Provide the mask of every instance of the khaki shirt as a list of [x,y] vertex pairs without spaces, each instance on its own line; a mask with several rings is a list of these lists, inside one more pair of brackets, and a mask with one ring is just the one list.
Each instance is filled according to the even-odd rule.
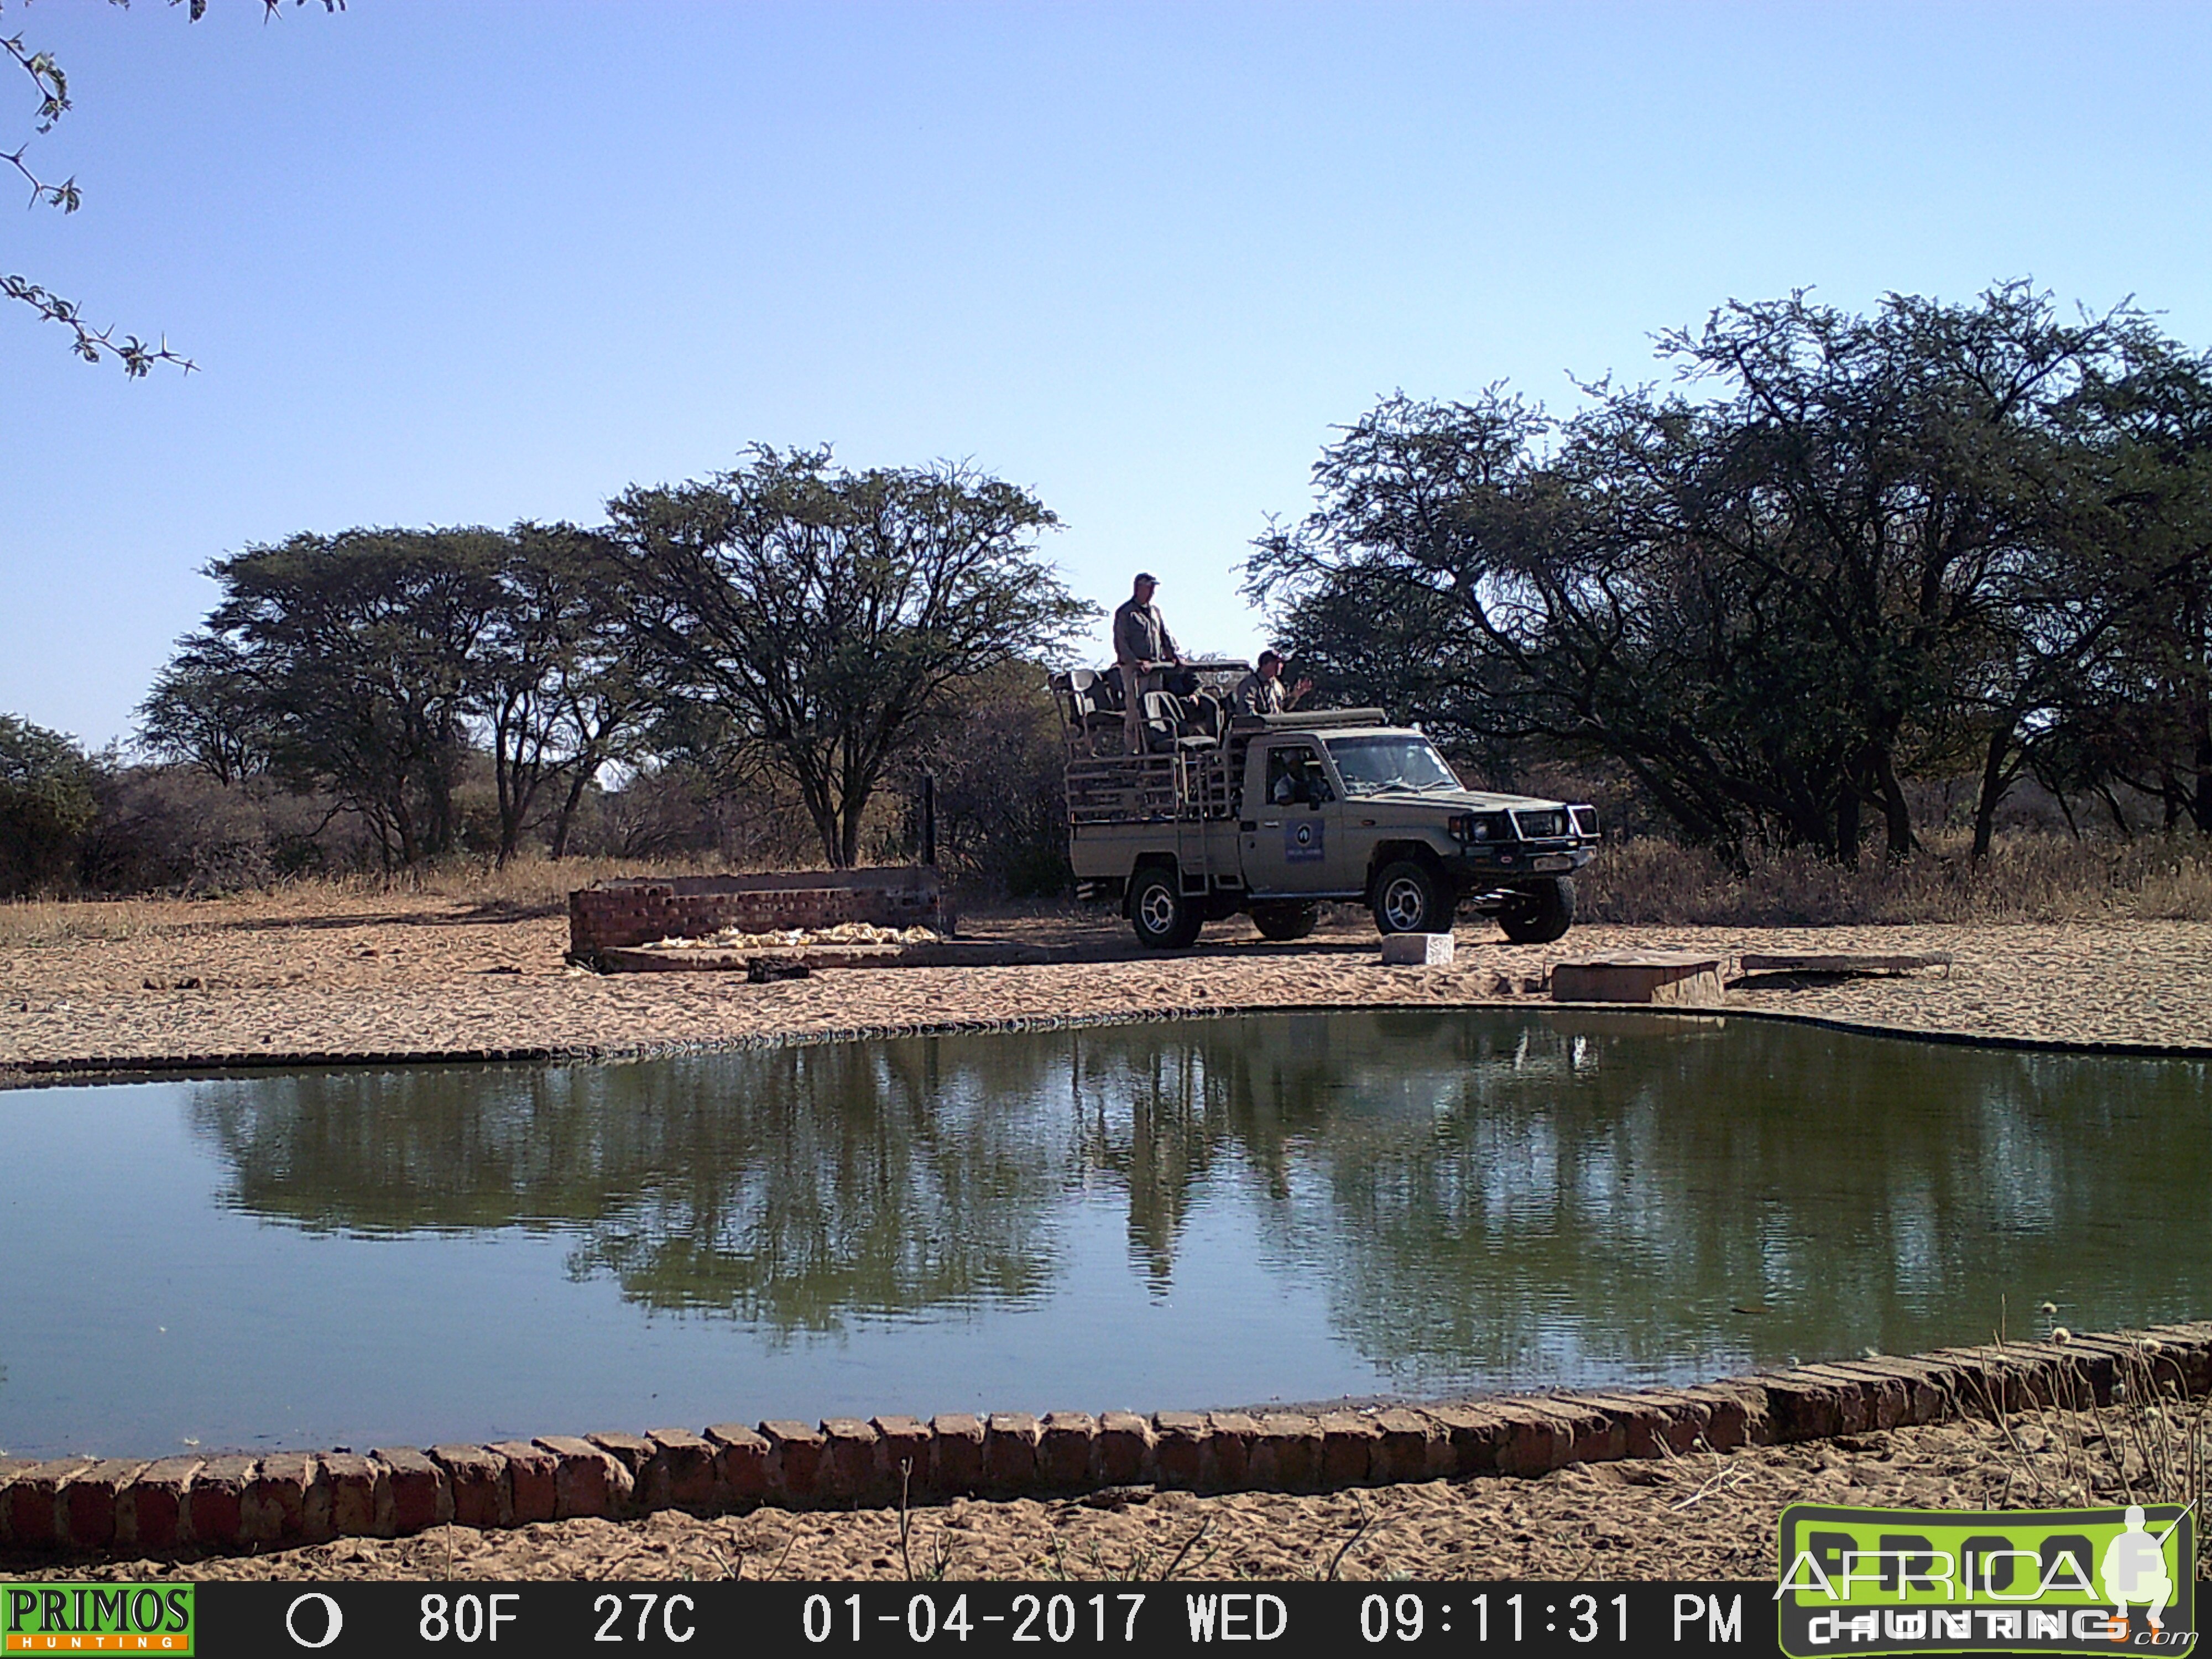
[[1288,690],[1279,674],[1271,681],[1255,672],[1246,674],[1232,693],[1233,711],[1241,715],[1272,715],[1286,712],[1288,706]]
[[1166,626],[1157,605],[1139,605],[1133,597],[1115,610],[1113,620],[1113,642],[1117,662],[1131,663],[1140,661],[1157,663],[1180,658],[1181,653]]

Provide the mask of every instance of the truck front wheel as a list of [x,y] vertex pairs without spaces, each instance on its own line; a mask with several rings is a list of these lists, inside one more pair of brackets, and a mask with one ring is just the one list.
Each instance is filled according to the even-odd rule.
[[1183,950],[1194,945],[1203,921],[1196,907],[1181,893],[1178,877],[1173,871],[1152,866],[1139,873],[1133,883],[1129,914],[1137,939],[1147,950]]
[[1568,932],[1575,917],[1576,886],[1570,876],[1552,878],[1521,896],[1517,902],[1499,912],[1498,920],[1509,941],[1516,944],[1540,944],[1557,940]]
[[1408,859],[1392,862],[1377,875],[1372,891],[1372,911],[1379,931],[1385,935],[1413,933],[1436,933],[1451,931],[1455,895],[1442,875],[1428,865]]

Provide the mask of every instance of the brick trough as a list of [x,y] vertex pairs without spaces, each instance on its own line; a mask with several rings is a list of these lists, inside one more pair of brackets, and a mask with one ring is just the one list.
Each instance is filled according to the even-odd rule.
[[74,1554],[258,1550],[355,1536],[395,1537],[449,1523],[489,1528],[580,1516],[626,1517],[671,1507],[703,1515],[765,1505],[824,1509],[976,1497],[1055,1496],[1139,1483],[1203,1491],[1317,1491],[1431,1479],[1540,1475],[1565,1465],[1792,1443],[2044,1404],[2108,1404],[2131,1372],[2189,1397],[2212,1393],[2212,1321],[2131,1333],[1816,1364],[1680,1389],[1563,1393],[1320,1413],[1003,1413],[732,1425],[430,1448],[141,1460],[0,1460],[0,1549]]

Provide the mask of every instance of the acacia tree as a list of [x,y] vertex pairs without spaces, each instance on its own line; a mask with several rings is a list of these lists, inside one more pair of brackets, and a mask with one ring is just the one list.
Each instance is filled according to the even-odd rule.
[[234,639],[204,631],[179,640],[173,659],[161,672],[138,709],[140,747],[156,759],[191,766],[226,788],[267,769],[270,735],[250,664]]
[[865,809],[922,723],[969,678],[1015,657],[1053,654],[1097,608],[1072,596],[1036,551],[1036,537],[1059,522],[1035,495],[955,464],[854,472],[832,466],[830,451],[753,447],[738,468],[698,483],[629,491],[609,505],[630,627],[664,664],[663,698],[698,699],[725,717],[730,734],[797,787],[833,868],[857,862]]
[[1879,813],[1891,856],[1905,857],[1917,841],[1903,780],[1911,771],[1983,766],[1982,839],[2058,692],[2164,574],[2143,568],[2129,527],[2129,465],[2082,404],[2085,389],[2147,348],[2148,326],[2136,312],[2062,323],[2045,295],[2012,283],[1963,307],[1894,295],[1867,318],[1790,299],[1719,309],[1702,331],[1661,337],[1686,384],[1674,390],[1600,388],[1594,408],[1562,427],[1497,390],[1471,405],[1388,399],[1328,449],[1315,470],[1317,509],[1260,538],[1248,570],[1256,592],[1278,601],[1292,644],[1395,702],[1504,746],[1536,738],[1595,749],[1620,760],[1692,836],[1730,852],[1757,838],[1802,844],[1849,862],[1857,855],[1863,807]]
[[609,557],[603,536],[570,525],[523,522],[507,533],[496,576],[501,595],[468,671],[470,703],[483,732],[493,764],[499,822],[498,863],[510,860],[544,789],[566,783],[552,837],[552,856],[562,857],[574,815],[596,775],[622,751],[643,708],[641,676],[610,585],[619,579],[619,563]]
[[456,844],[455,789],[468,753],[467,723],[479,647],[501,611],[506,541],[495,532],[360,530],[330,537],[304,534],[216,561],[207,572],[226,589],[207,627],[234,647],[268,730],[272,769],[295,787],[325,787],[368,825],[387,866],[447,852]]

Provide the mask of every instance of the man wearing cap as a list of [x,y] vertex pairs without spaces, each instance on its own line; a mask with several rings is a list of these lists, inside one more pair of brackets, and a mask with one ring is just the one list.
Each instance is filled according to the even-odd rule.
[[1241,716],[1261,716],[1288,712],[1314,686],[1310,678],[1303,678],[1293,687],[1286,687],[1282,678],[1283,659],[1279,652],[1270,649],[1263,651],[1258,659],[1256,672],[1246,675],[1237,684],[1232,696],[1233,713]]
[[1161,668],[1164,664],[1181,665],[1182,655],[1152,599],[1158,583],[1151,573],[1139,573],[1133,580],[1132,598],[1115,609],[1113,619],[1113,644],[1121,676],[1125,706],[1125,734],[1128,752],[1137,755],[1144,750],[1143,694],[1161,689]]

